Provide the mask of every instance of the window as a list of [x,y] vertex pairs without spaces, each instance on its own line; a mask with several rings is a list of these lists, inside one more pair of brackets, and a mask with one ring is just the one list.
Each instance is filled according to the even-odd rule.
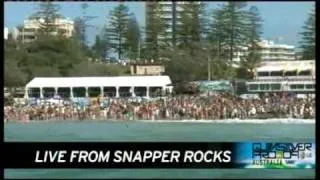
[[271,84],[271,90],[280,90],[281,88],[281,84]]
[[100,87],[89,87],[88,90],[89,97],[97,97],[101,95],[101,91]]
[[258,72],[258,76],[269,76],[269,72]]
[[73,96],[78,98],[79,97],[86,97],[86,88],[82,87],[74,87],[73,89],[72,87],[73,95]]
[[307,71],[301,71],[300,70],[299,75],[304,76],[306,76],[311,75],[311,74],[310,70],[305,70]]
[[297,89],[297,85],[290,85],[290,89]]
[[260,90],[269,90],[270,89],[270,85],[268,84],[260,84]]
[[258,90],[259,89],[259,85],[257,84],[249,84],[249,90]]
[[71,89],[69,88],[58,88],[58,95],[63,98],[69,98],[71,94],[69,93],[71,93]]
[[298,85],[298,89],[304,89],[305,86],[302,84],[298,84],[297,87]]
[[281,71],[274,71],[269,74],[272,76],[282,76],[283,74],[283,72]]
[[131,97],[132,95],[131,91],[131,87],[119,87],[119,96],[122,97]]
[[28,92],[28,96],[32,98],[40,98],[40,88],[29,88]]
[[153,97],[161,96],[162,87],[150,87],[149,90],[150,96]]
[[44,99],[45,98],[50,98],[54,97],[55,91],[55,89],[53,88],[46,87],[48,88],[43,88],[42,90]]
[[290,85],[290,89],[304,89],[304,85],[302,84],[292,84],[294,85]]
[[287,71],[286,73],[285,71],[285,76],[296,76],[297,74],[297,72],[295,71]]
[[136,96],[146,96],[146,94],[147,88],[145,87],[135,87],[134,90]]
[[116,95],[116,88],[114,87],[105,87],[103,88],[104,94],[104,96],[113,97],[117,96]]
[[306,89],[314,89],[314,84],[306,84]]

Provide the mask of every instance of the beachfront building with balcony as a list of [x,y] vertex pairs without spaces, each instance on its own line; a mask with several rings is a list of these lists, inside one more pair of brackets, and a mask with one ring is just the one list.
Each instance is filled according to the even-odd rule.
[[[26,43],[34,41],[37,37],[37,33],[38,31],[41,27],[44,22],[44,19],[40,17],[35,17],[33,16],[24,21],[24,23],[23,28],[22,28],[20,33],[19,33],[21,37],[20,38],[24,44],[25,43]],[[57,35],[59,33],[66,37],[71,37],[73,33],[74,29],[74,23],[73,21],[66,18],[60,17],[58,19],[57,17],[51,25],[55,26],[57,30],[50,33],[53,35]]]
[[267,61],[263,62],[261,66],[255,70],[255,76],[253,80],[246,83],[248,92],[253,93],[278,92],[288,92],[301,93],[314,94],[315,90],[315,60],[309,60],[291,61],[285,60],[287,61]]

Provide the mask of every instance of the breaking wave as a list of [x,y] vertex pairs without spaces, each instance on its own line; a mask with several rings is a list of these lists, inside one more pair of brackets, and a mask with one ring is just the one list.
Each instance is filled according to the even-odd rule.
[[159,123],[164,122],[168,122],[187,123],[238,123],[261,124],[266,124],[270,123],[272,124],[276,123],[281,124],[315,124],[315,119],[297,119],[285,118],[283,119],[276,118],[272,119],[234,119],[214,120],[152,120],[141,120],[139,121],[148,122],[155,122],[155,123],[159,122]]

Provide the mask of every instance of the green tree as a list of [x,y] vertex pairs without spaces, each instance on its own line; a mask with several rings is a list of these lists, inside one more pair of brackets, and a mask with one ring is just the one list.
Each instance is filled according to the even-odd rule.
[[[45,37],[38,39],[32,43],[28,43],[21,51],[21,57],[19,63],[19,65],[28,76],[28,79],[38,76],[44,76],[45,72],[49,76],[68,76],[71,69],[77,64],[84,60],[83,53],[78,43],[76,43],[73,39],[60,37],[61,36],[45,36]],[[47,69],[45,71],[40,69]]]
[[71,70],[70,75],[75,76],[115,76],[126,75],[129,70],[128,67],[119,65],[112,64],[108,64],[93,62],[84,61],[78,64]]
[[105,59],[107,56],[109,50],[108,47],[108,42],[106,38],[100,35],[96,35],[94,44],[91,48],[91,49],[93,53],[95,58],[97,58],[101,61]]
[[[206,72],[210,71],[210,78],[212,80],[219,80],[224,79],[222,80],[231,79],[235,76],[235,69],[227,60],[226,62],[225,56],[221,55],[221,52],[219,52],[219,44],[213,44],[209,42],[210,43],[204,44],[201,46],[205,48],[197,52],[203,54],[205,60],[208,61],[205,68],[211,67],[209,71],[209,68]],[[223,53],[223,48],[222,51]]]
[[83,19],[80,17],[76,17],[74,20],[74,27],[73,38],[79,41],[79,43],[83,44],[82,43],[81,40],[83,37],[82,31],[84,24]]
[[227,2],[229,3],[223,5],[221,9],[222,13],[222,20],[224,23],[223,29],[227,34],[226,44],[228,48],[227,50],[228,52],[228,61],[232,61],[235,52],[239,51],[241,46],[244,46],[246,42],[245,39],[246,39],[246,35],[245,33],[247,28],[245,24],[246,16],[246,10],[243,8],[247,7],[245,2],[232,2]]
[[227,42],[228,35],[227,31],[224,30],[227,29],[226,25],[224,22],[224,11],[221,9],[215,9],[212,14],[212,21],[210,24],[210,28],[208,31],[208,40],[209,44],[211,44],[212,51],[216,56],[217,59],[227,59],[227,54],[228,56],[226,49],[227,49],[227,45],[226,40]]
[[207,39],[208,43],[205,47],[211,53],[207,53],[211,61],[210,65],[211,75],[211,79],[229,79],[235,76],[235,70],[232,65],[232,62],[228,61],[230,54],[230,29],[228,32],[229,27],[228,20],[226,14],[226,10],[224,6],[220,6],[219,8],[215,9],[212,13],[212,21],[209,26],[210,28],[208,32],[208,37]]
[[141,42],[140,37],[140,28],[138,23],[135,17],[133,15],[129,20],[128,25],[128,29],[126,41],[127,52],[128,56],[130,59],[135,60],[138,58],[139,54],[140,42]]
[[87,13],[87,8],[90,6],[86,3],[82,3],[81,5],[82,15],[83,16],[75,18],[74,23],[74,36],[80,41],[82,49],[88,49],[87,40],[87,29],[94,26],[91,25],[87,23],[93,19],[97,17],[95,16],[88,16]]
[[21,70],[18,66],[18,64],[14,59],[6,58],[4,65],[4,85],[8,87],[19,87],[25,85],[27,79],[25,78],[27,77],[25,73],[21,71]]
[[254,76],[254,70],[258,67],[260,66],[261,60],[261,55],[258,51],[250,50],[246,56],[242,59],[240,61],[240,68],[239,72],[242,72],[239,74],[239,78],[252,79]]
[[128,29],[128,24],[130,16],[129,9],[127,6],[121,3],[121,4],[115,7],[110,13],[109,28],[106,28],[106,30],[107,36],[110,41],[110,46],[118,55],[118,59],[122,59],[125,53],[127,38],[126,40]]
[[150,56],[150,52],[147,50],[149,49],[147,45],[146,40],[141,38],[140,45],[140,56],[141,60],[145,60],[152,59]]
[[88,23],[93,19],[97,17],[95,16],[88,16],[87,13],[87,8],[89,7],[87,3],[83,3],[81,4],[82,16],[80,17],[76,17],[74,20],[74,27],[73,38],[77,40],[79,43],[83,51],[84,53],[85,51],[85,55],[92,58],[94,55],[94,53],[90,50],[92,49],[88,46],[87,35],[87,29],[94,26]]
[[[247,41],[246,41],[249,46],[250,47],[258,47],[261,40],[263,21],[260,15],[258,8],[255,6],[251,6],[248,12],[247,13],[247,28],[245,29]],[[254,48],[252,49],[255,50]]]
[[59,13],[60,7],[61,9],[60,5],[54,3],[50,1],[44,1],[46,2],[42,2],[39,4],[38,11],[30,18],[38,19],[38,20],[40,24],[40,28],[39,32],[42,34],[46,35],[50,35],[51,33],[56,32],[58,33],[58,25],[55,23],[54,23],[57,18],[59,18],[64,17]]
[[301,36],[300,47],[302,50],[302,59],[306,60],[315,59],[315,36],[316,32],[315,19],[315,6],[309,14],[309,16],[307,20],[302,28],[303,30],[300,34]]
[[27,76],[18,65],[19,59],[21,55],[21,53],[19,53],[19,44],[16,43],[18,42],[12,41],[5,41],[4,46],[4,85],[7,87],[18,87],[22,86],[26,83],[27,79]]
[[260,65],[261,61],[261,53],[259,52],[261,49],[259,42],[261,41],[262,27],[262,22],[263,22],[257,7],[253,6],[249,9],[247,16],[247,21],[248,19],[247,26],[248,24],[247,31],[247,41],[248,47],[247,45],[248,50],[248,54],[245,58],[241,59],[241,63],[240,64],[241,66],[247,73],[244,78],[253,78],[253,73],[254,69],[258,67]]
[[86,24],[86,23],[82,17],[78,17],[74,19],[74,29],[72,37],[79,45],[84,53],[85,56],[90,57],[93,55],[93,52],[91,52],[91,48],[89,47],[87,43],[87,39],[85,34],[86,30],[85,31],[87,25]]
[[178,8],[182,9],[182,11],[178,11],[178,16],[180,17],[177,24],[177,29],[176,33],[177,43],[181,46],[186,46],[190,48],[191,51],[193,48],[192,44],[201,42],[202,37],[203,32],[204,34],[205,20],[205,4],[201,2],[199,2],[193,1],[195,2],[189,1],[191,2],[187,2],[178,5]]
[[145,30],[146,36],[144,46],[144,50],[143,50],[146,54],[143,55],[149,60],[152,59],[156,61],[158,61],[160,57],[161,51],[161,50],[166,48],[169,47],[173,47],[171,43],[171,39],[169,38],[170,34],[169,32],[165,32],[167,31],[165,30],[171,26],[161,17],[163,14],[163,5],[158,2],[153,1],[155,2],[147,2],[147,7],[148,15],[146,21],[146,26]]
[[207,68],[208,62],[207,64],[208,57],[206,53],[201,48],[195,49],[193,55],[190,51],[189,48],[186,48],[176,47],[172,50],[167,52],[167,57],[170,61],[165,61],[166,69],[166,74],[168,74],[174,83],[175,82],[185,82],[199,80],[203,80],[207,78]]

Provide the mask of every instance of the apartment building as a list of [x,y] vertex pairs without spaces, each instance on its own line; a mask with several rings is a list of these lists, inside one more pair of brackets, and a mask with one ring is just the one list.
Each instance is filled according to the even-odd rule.
[[[24,25],[20,33],[21,38],[22,42],[29,43],[27,42],[31,42],[36,39],[37,33],[37,32],[41,27],[41,25],[44,21],[44,19],[40,18],[30,18],[24,21]],[[74,22],[71,20],[63,18],[57,18],[52,24],[56,26],[58,29],[58,31],[52,32],[53,35],[57,35],[59,30],[59,33],[61,33],[66,37],[71,37],[74,30]]]
[[[261,48],[260,52],[262,61],[289,61],[294,60],[296,59],[295,48],[295,47],[291,45],[281,44],[277,44],[272,41],[264,40],[262,40],[259,44]],[[248,49],[247,47],[243,47],[240,51],[236,52],[234,55],[233,61],[238,62],[248,53]]]

